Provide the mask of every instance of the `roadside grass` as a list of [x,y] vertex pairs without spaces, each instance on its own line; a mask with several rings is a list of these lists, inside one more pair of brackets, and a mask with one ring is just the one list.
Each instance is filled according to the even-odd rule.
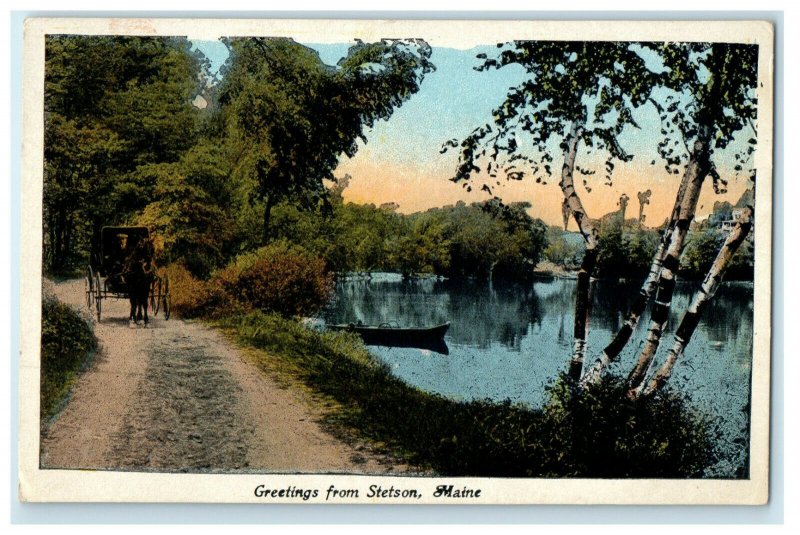
[[690,409],[683,397],[670,391],[646,401],[628,401],[622,380],[611,377],[587,392],[578,392],[564,376],[556,379],[550,391],[550,400],[541,408],[491,400],[455,401],[416,389],[392,375],[388,367],[370,354],[356,334],[340,332],[332,333],[314,331],[294,320],[256,311],[215,320],[216,324],[243,345],[257,350],[251,353],[263,367],[298,379],[314,392],[333,400],[329,405],[329,421],[358,432],[361,436],[384,444],[416,466],[445,475],[497,477],[681,478],[700,477],[718,458],[714,437],[715,423]]
[[91,360],[98,346],[91,325],[75,310],[51,296],[45,295],[42,302],[41,364],[40,379],[40,422],[45,423],[60,410],[80,372]]

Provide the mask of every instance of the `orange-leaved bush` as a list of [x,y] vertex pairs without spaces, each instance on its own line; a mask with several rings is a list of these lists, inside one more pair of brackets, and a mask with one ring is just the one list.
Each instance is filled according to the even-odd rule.
[[173,311],[183,317],[202,317],[211,318],[234,315],[254,309],[277,313],[285,317],[313,315],[330,301],[334,284],[334,274],[327,269],[324,260],[309,253],[305,249],[281,241],[239,256],[206,281],[195,278],[183,264],[172,264],[164,270],[169,277]]
[[309,253],[300,247],[292,246],[282,242],[278,242],[239,257],[233,262],[215,274],[211,282],[222,289],[230,297],[246,306],[268,312],[274,312],[286,317],[311,315],[319,311],[330,300],[334,284],[334,275],[326,267],[324,260]]
[[185,318],[212,316],[219,305],[225,298],[214,286],[205,281],[195,278],[182,263],[173,263],[166,267],[163,273],[169,277],[169,289],[173,313]]

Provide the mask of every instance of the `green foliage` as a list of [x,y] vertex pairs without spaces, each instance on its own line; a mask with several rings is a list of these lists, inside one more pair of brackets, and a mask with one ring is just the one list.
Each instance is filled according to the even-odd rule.
[[259,310],[278,313],[284,316],[309,316],[319,311],[330,299],[333,288],[333,274],[327,271],[322,259],[315,257],[300,249],[279,242],[269,245],[236,260],[215,276],[212,282],[220,282],[227,294],[239,301]]
[[642,279],[648,272],[654,255],[656,251],[659,238],[656,232],[638,228],[624,228],[617,222],[611,222],[601,230],[598,246],[598,254],[595,272],[598,277],[611,278]]
[[[660,85],[673,91],[666,95],[662,104],[656,104],[661,119],[664,138],[658,147],[667,171],[677,175],[689,157],[689,147],[695,147],[695,142],[700,142],[700,153],[694,156],[700,161],[707,162],[715,191],[724,192],[727,181],[721,177],[716,167],[715,153],[730,148],[733,152],[736,174],[746,170],[750,178],[755,178],[752,166],[756,143],[755,121],[757,109],[756,87],[758,64],[758,46],[749,44],[717,43],[645,43],[644,47],[649,49],[660,57],[665,68],[659,79]],[[739,134],[745,130],[750,130],[750,135]]]
[[742,244],[739,249],[733,257],[725,271],[725,280],[741,280],[752,281],[754,277],[754,271],[755,249],[752,232]]
[[162,262],[180,261],[196,276],[203,278],[208,276],[212,270],[221,265],[231,252],[230,247],[234,231],[234,224],[230,209],[233,196],[224,158],[218,146],[204,140],[184,153],[178,162],[146,165],[141,168],[140,175],[155,184],[154,191],[155,200],[145,208],[136,223],[150,227],[155,232],[157,249]]
[[503,205],[495,201],[467,205],[461,202],[456,205],[409,215],[397,214],[391,206],[358,205],[333,199],[329,211],[305,212],[287,203],[276,206],[274,213],[272,231],[273,236],[299,245],[323,258],[330,269],[341,273],[350,272],[395,271],[406,275],[429,274],[486,278],[492,275],[517,279],[530,277],[547,243],[546,225],[528,215],[526,203]]
[[56,413],[64,400],[80,371],[97,348],[97,341],[89,324],[71,308],[50,296],[45,296],[42,301],[40,395],[40,416],[42,421],[46,421]]
[[[585,391],[575,387],[566,376],[561,376],[551,391],[551,400],[545,407],[546,422],[545,431],[549,436],[547,457],[552,458],[560,456],[567,466],[565,475],[577,477],[602,478],[697,478],[718,461],[719,452],[715,445],[714,422],[692,410],[683,395],[665,390],[653,399],[631,400],[626,397],[626,385],[622,378],[609,376]],[[551,470],[557,470],[559,462]]]
[[689,278],[702,279],[708,271],[725,239],[724,235],[716,229],[709,229],[707,230],[690,234],[683,257],[681,259],[681,274]]
[[524,280],[533,274],[533,269],[540,259],[546,244],[546,226],[539,220],[533,219],[525,210],[530,206],[526,203],[504,204],[492,200],[487,202],[468,205],[460,201],[453,207],[432,210],[412,217],[416,220],[433,220],[441,227],[442,239],[434,235],[435,243],[446,245],[449,250],[449,259],[437,273],[449,276],[463,276],[485,278],[497,276]]
[[332,199],[328,210],[306,211],[288,203],[278,204],[273,213],[271,233],[275,239],[282,239],[301,246],[310,252],[325,259],[328,268],[337,272],[368,272],[392,269],[389,258],[391,244],[403,231],[403,217],[388,208],[378,208],[372,205],[361,205],[343,202],[339,199]]
[[[211,317],[219,314],[224,307],[229,307],[235,304],[218,286],[213,285],[206,281],[198,279],[184,266],[179,263],[173,263],[164,268],[163,273],[169,277],[172,312],[183,318]],[[229,308],[226,312],[232,312]]]
[[[680,272],[681,276],[688,279],[704,279],[727,237],[725,233],[716,228],[708,228],[690,232],[684,254],[681,259]],[[729,263],[725,271],[725,280],[752,280],[753,276],[754,256],[754,250],[751,238],[744,242]]]
[[556,265],[571,270],[579,269],[585,250],[584,240],[580,237],[577,239],[568,239],[569,234],[558,227],[550,227],[547,232],[547,236],[548,244],[543,253],[544,258]]
[[627,401],[623,381],[609,379],[580,396],[562,377],[551,392],[551,401],[541,410],[520,405],[485,401],[458,402],[418,390],[392,375],[388,367],[371,355],[353,333],[318,333],[281,317],[256,312],[223,319],[221,325],[235,330],[241,343],[265,350],[258,354],[266,366],[270,359],[278,359],[315,390],[338,401],[344,408],[332,418],[341,424],[357,428],[362,433],[406,453],[412,463],[431,467],[442,475],[496,477],[698,477],[717,460],[708,422],[693,413],[677,394],[667,393],[647,402]]
[[387,207],[376,207],[372,205],[360,205],[352,203],[334,202],[330,225],[325,228],[336,240],[326,256],[329,260],[329,266],[339,272],[367,272],[393,269],[390,258],[392,242],[404,231],[403,217]]
[[[484,54],[477,56],[485,62],[477,70],[497,69],[513,65],[523,67],[530,77],[518,86],[510,89],[503,103],[494,110],[494,124],[480,127],[462,141],[451,140],[443,147],[459,147],[459,162],[453,181],[468,181],[483,172],[490,177],[502,176],[511,180],[521,180],[528,176],[542,183],[553,175],[554,151],[563,151],[563,141],[574,124],[581,128],[580,137],[589,150],[606,152],[605,179],[610,184],[615,160],[628,161],[632,158],[619,144],[618,137],[626,126],[638,127],[631,111],[645,104],[655,81],[655,74],[646,68],[644,59],[636,53],[630,43],[617,42],[516,41],[507,45],[500,45],[497,58],[489,58]],[[593,175],[595,171],[577,166],[576,170],[586,176]],[[522,146],[532,147],[532,151],[521,151]]]
[[[594,272],[594,276],[602,278],[614,278],[639,279],[648,273],[659,239],[657,231],[637,226],[629,219],[623,227],[617,212],[610,217],[605,217],[601,220],[598,243],[598,254]],[[544,253],[545,258],[556,265],[573,270],[579,268],[585,249],[584,241],[577,234],[564,231],[557,227],[550,227],[548,234],[549,244]]]
[[164,270],[169,276],[173,310],[183,317],[199,317],[214,318],[245,313],[254,309],[286,316],[312,316],[330,301],[335,277],[325,267],[324,261],[298,246],[281,241],[238,256],[222,269],[218,270],[207,280],[198,279],[182,264],[172,264]]
[[394,110],[417,91],[425,75],[434,68],[429,61],[431,48],[420,40],[385,40],[374,44],[359,43],[353,46],[337,68],[324,65],[316,52],[289,39],[279,38],[232,38],[225,41],[231,52],[225,66],[219,98],[230,141],[238,146],[239,160],[236,171],[254,185],[253,196],[263,202],[263,226],[265,239],[269,237],[271,208],[286,198],[303,208],[314,208],[328,196],[323,180],[331,180],[341,155],[354,156],[359,138],[364,140],[364,129],[372,126],[376,120],[389,118]]
[[406,229],[390,246],[390,265],[406,277],[414,275],[444,273],[450,265],[450,258],[447,238],[445,234],[446,230],[443,224],[429,218],[419,218],[407,222]]
[[155,185],[151,177],[139,173],[142,166],[173,162],[194,142],[200,112],[189,103],[200,89],[202,62],[190,52],[188,40],[181,38],[74,36],[47,36],[45,47],[45,109],[44,190],[45,266],[52,271],[59,271],[85,260],[97,245],[101,226],[126,222],[153,199]]

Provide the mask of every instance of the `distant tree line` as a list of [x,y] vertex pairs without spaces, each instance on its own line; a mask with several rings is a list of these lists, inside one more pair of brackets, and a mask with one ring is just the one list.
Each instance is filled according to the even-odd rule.
[[[624,279],[633,280],[647,275],[652,258],[657,248],[663,229],[644,228],[627,222],[624,227],[618,219],[609,219],[598,231],[598,250],[594,276],[600,279]],[[681,280],[700,280],[705,276],[715,259],[728,234],[716,221],[714,212],[711,217],[694,225],[687,234],[685,250],[681,258],[678,273]],[[547,246],[543,253],[543,259],[567,271],[578,270],[586,247],[577,233],[564,231],[557,227],[549,227],[547,233]],[[744,242],[730,261],[725,273],[725,280],[753,281],[754,245],[751,235]]]
[[274,209],[272,232],[275,239],[282,239],[301,246],[325,259],[330,269],[341,273],[387,271],[398,272],[408,277],[423,275],[438,275],[450,277],[472,277],[485,279],[493,277],[520,279],[531,278],[547,244],[546,225],[528,214],[528,205],[523,203],[505,205],[496,201],[468,204],[460,202],[455,205],[408,215],[397,213],[395,206],[387,205],[379,207],[344,202],[340,195],[332,195],[329,211],[304,211],[291,204],[281,204]]

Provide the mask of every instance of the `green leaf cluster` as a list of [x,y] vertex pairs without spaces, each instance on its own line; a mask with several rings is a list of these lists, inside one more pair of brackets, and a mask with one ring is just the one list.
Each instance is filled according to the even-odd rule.
[[[256,249],[276,237],[269,233],[271,208],[283,202],[288,210],[330,209],[327,184],[342,155],[352,156],[375,121],[386,119],[417,90],[425,75],[433,69],[428,44],[414,39],[355,44],[337,67],[324,64],[316,52],[289,39],[245,38],[224,39],[231,52],[219,78],[209,75],[209,61],[193,51],[185,38],[50,36],[46,40],[45,95],[45,269],[53,273],[82,267],[98,257],[100,228],[107,225],[144,224],[154,230],[161,263],[180,262],[195,276],[205,277],[240,252]],[[381,251],[363,251],[368,268],[380,262]],[[362,239],[362,249],[373,242]]]
[[495,200],[467,205],[463,203],[409,215],[397,213],[395,207],[390,205],[378,207],[344,202],[338,197],[330,206],[330,211],[303,211],[287,203],[277,206],[273,218],[273,234],[276,239],[284,239],[301,246],[324,258],[330,269],[341,273],[387,271],[399,272],[406,276],[432,275],[487,278],[494,276],[516,279],[530,278],[547,244],[545,224],[527,214],[528,204],[522,203],[505,205]]
[[187,39],[142,37],[53,35],[47,37],[45,49],[45,109],[44,191],[45,267],[52,271],[66,270],[96,253],[101,226],[128,222],[153,199],[155,184],[152,177],[141,172],[144,167],[176,162],[195,141],[200,111],[190,104],[197,93],[203,64],[199,57],[191,53]]
[[357,42],[335,68],[324,64],[316,52],[289,39],[269,38],[232,38],[224,40],[230,50],[219,91],[222,119],[227,137],[235,154],[235,170],[242,179],[252,184],[252,196],[264,203],[263,223],[265,238],[269,238],[271,208],[285,199],[307,210],[327,201],[327,188],[324,181],[334,179],[333,173],[342,155],[353,157],[358,148],[358,141],[366,142],[364,131],[378,120],[388,119],[396,108],[417,91],[425,75],[434,68],[429,59],[432,49],[420,40],[387,40],[369,44]]

